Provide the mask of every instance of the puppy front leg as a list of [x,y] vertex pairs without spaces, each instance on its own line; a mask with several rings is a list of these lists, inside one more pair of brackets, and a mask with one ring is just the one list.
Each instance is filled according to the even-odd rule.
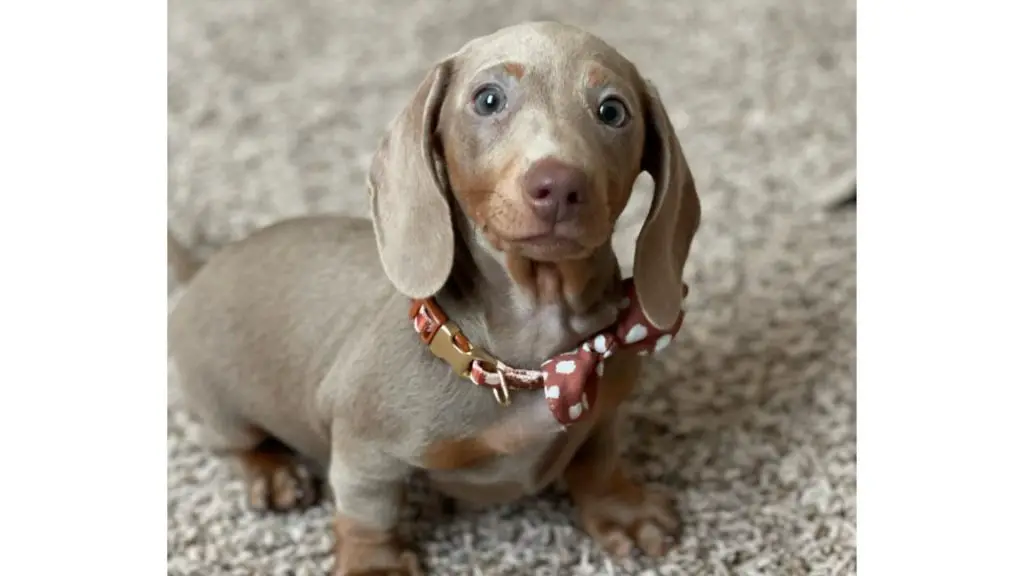
[[404,482],[411,470],[407,465],[370,450],[353,450],[349,442],[346,447],[334,447],[329,472],[329,480],[336,506],[335,531],[336,540],[334,576],[369,576],[373,575],[422,576],[417,557],[400,542],[397,532],[401,509],[404,502]]
[[564,479],[580,516],[584,530],[610,553],[619,557],[629,555],[636,546],[649,556],[663,556],[678,534],[679,522],[672,496],[660,490],[637,483],[626,475],[618,450],[616,420],[612,414],[596,424],[596,429],[570,463],[564,474]]

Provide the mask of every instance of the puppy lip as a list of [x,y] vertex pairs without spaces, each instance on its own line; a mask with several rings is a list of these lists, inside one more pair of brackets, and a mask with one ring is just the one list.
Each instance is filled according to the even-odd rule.
[[539,262],[557,262],[570,259],[576,259],[586,256],[593,248],[574,230],[561,230],[556,226],[540,232],[531,229],[529,233],[509,234],[503,234],[491,228],[491,233],[498,242],[503,246],[502,251],[516,253]]
[[511,242],[514,250],[530,258],[540,261],[556,261],[568,258],[574,258],[579,256],[587,250],[578,240],[552,233],[541,235],[537,235]]
[[557,240],[563,238],[552,231],[546,232],[506,237],[506,240],[513,243],[542,243],[548,241]]
[[513,241],[515,244],[541,247],[556,246],[566,246],[583,247],[576,239],[553,234],[522,239]]
[[577,234],[567,234],[558,230],[555,226],[548,230],[549,231],[516,235],[505,235],[502,239],[506,242],[513,244],[523,245],[542,246],[560,244],[582,246]]
[[516,233],[498,233],[497,235],[507,242],[514,243],[545,243],[565,241],[581,244],[581,230],[579,226],[569,222],[561,223],[549,224],[543,227],[529,227]]

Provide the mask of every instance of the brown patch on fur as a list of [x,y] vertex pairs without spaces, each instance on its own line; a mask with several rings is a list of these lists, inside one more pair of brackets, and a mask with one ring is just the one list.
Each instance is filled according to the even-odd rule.
[[334,531],[336,535],[334,576],[381,576],[394,575],[421,576],[422,572],[416,554],[403,548],[393,531],[384,531],[361,526],[339,514],[335,516]]
[[[434,486],[443,493],[465,503],[478,506],[485,506],[508,502],[520,497],[525,493],[526,486],[519,482],[500,482],[485,484],[477,484],[446,478],[432,478]],[[482,447],[490,447],[490,452],[487,457],[494,457],[511,454],[524,448],[530,443],[530,437],[526,434],[509,433],[509,429],[495,426],[473,440],[478,446],[457,454],[472,466],[483,462],[472,460],[473,450]],[[561,433],[556,436],[542,456],[534,471],[533,477],[537,485],[547,485],[559,475],[565,462],[571,457],[565,452],[569,441],[569,433]],[[452,443],[443,443],[451,450]],[[576,426],[588,426],[582,422]]]
[[448,439],[435,442],[428,446],[422,457],[423,467],[430,470],[456,470],[474,467],[497,455],[499,452],[480,437],[468,437],[470,438]]
[[492,192],[487,200],[492,213],[482,213],[478,225],[485,226],[489,224],[486,218],[493,218],[500,222],[499,226],[503,234],[520,235],[538,231],[538,221],[526,204],[523,193],[522,174],[523,168],[519,165],[519,154],[515,153],[508,157],[491,177],[491,181],[485,183]]
[[517,79],[522,79],[525,74],[525,67],[519,63],[512,62],[504,64],[504,69],[508,74]]
[[432,470],[454,470],[470,468],[483,464],[488,460],[497,456],[514,454],[524,449],[536,439],[531,430],[524,430],[515,419],[506,419],[484,429],[476,436],[461,438],[451,438],[437,441],[429,445],[421,458],[424,468]]
[[269,439],[253,449],[235,453],[238,462],[242,468],[247,482],[248,504],[256,510],[285,511],[308,508],[320,500],[320,492],[318,483],[296,453],[276,440]]
[[592,67],[587,70],[586,79],[586,86],[589,88],[597,88],[607,83],[608,79],[608,75],[603,69],[596,67]]
[[624,401],[631,395],[639,380],[642,364],[642,358],[634,353],[626,352],[620,352],[605,360],[605,372],[600,382],[600,391],[594,409],[593,417],[600,420],[611,418]]
[[[530,225],[529,216],[524,212],[525,207],[502,195],[502,187],[519,190],[519,184],[512,184],[516,181],[517,167],[513,160],[498,168],[486,165],[478,165],[472,170],[458,162],[458,154],[448,154],[446,158],[448,179],[453,193],[457,198],[466,215],[483,233],[488,242],[496,249],[503,252],[508,248],[504,239],[500,237],[496,231],[502,234],[512,234],[523,233]],[[443,127],[442,130],[451,130],[451,127]]]

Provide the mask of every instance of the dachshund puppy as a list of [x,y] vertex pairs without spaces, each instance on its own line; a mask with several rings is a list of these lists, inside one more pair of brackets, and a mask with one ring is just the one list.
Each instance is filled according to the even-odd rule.
[[[237,459],[248,478],[252,506],[283,511],[316,502],[316,477],[325,478],[336,506],[336,574],[421,574],[417,558],[396,535],[406,479],[423,470],[440,491],[479,505],[507,501],[563,481],[578,509],[582,527],[615,555],[637,548],[651,555],[664,554],[679,525],[672,498],[629,478],[618,455],[616,424],[620,406],[636,384],[643,357],[668,345],[683,321],[683,268],[700,220],[700,206],[691,173],[659,95],[628,60],[603,41],[577,28],[549,22],[516,25],[472,41],[432,67],[379,145],[369,175],[370,220],[318,215],[274,224],[222,249],[197,271],[185,255],[173,258],[190,284],[169,318],[169,343],[186,401],[200,422],[207,446]],[[614,226],[643,170],[655,180],[651,205],[637,240],[632,278],[622,278],[610,242]]]

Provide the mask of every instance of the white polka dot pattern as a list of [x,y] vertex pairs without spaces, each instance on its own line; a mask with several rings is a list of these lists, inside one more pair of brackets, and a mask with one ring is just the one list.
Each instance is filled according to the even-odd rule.
[[578,348],[554,357],[542,365],[546,390],[559,389],[559,395],[553,396],[550,392],[546,393],[549,406],[557,420],[564,425],[579,421],[589,411],[590,403],[597,397],[599,380],[604,376],[604,360],[622,349],[630,349],[643,356],[660,351],[667,347],[681,327],[684,316],[683,311],[670,330],[659,330],[648,321],[637,303],[633,282],[630,278],[624,284],[628,296],[623,299],[619,319],[609,330],[595,335],[581,344]]

